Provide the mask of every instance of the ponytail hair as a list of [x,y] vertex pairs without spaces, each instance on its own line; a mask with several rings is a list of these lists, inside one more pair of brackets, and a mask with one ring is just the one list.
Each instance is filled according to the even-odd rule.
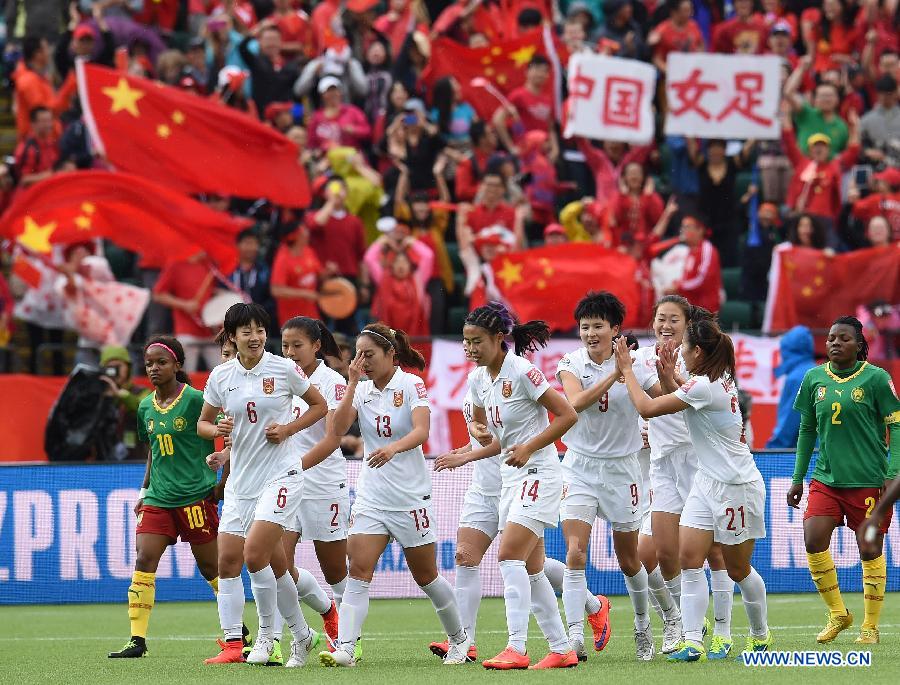
[[155,345],[160,347],[173,354],[175,360],[182,368],[177,370],[175,377],[178,382],[191,386],[189,375],[184,371],[183,366],[185,362],[185,353],[182,345],[174,336],[158,335],[150,338],[146,341],[142,351],[145,356],[148,348]]
[[541,320],[535,320],[520,324],[515,316],[504,304],[494,301],[472,311],[465,319],[465,324],[480,327],[492,334],[501,334],[505,337],[502,346],[504,350],[508,349],[506,338],[513,340],[514,352],[518,357],[529,352],[534,352],[546,346],[550,338],[550,329],[547,323]]
[[282,332],[289,330],[300,330],[312,343],[319,342],[320,348],[315,355],[319,358],[325,360],[327,365],[327,356],[340,358],[341,354],[340,350],[330,331],[322,321],[308,317],[302,316],[290,318],[282,327]]
[[386,354],[393,351],[397,363],[401,366],[424,371],[426,367],[424,356],[418,351],[411,347],[409,337],[404,331],[392,329],[383,323],[379,322],[367,325],[358,335],[367,335],[377,347],[383,350]]
[[692,370],[692,375],[706,375],[712,382],[726,376],[735,379],[735,354],[733,344],[730,337],[723,332],[715,321],[710,319],[690,320],[685,332],[685,339],[691,347],[700,347],[704,354],[703,358],[698,367]]
[[696,322],[705,321],[718,323],[716,315],[707,309],[694,305],[689,305],[688,316],[689,322]]
[[858,361],[867,361],[869,351],[868,344],[863,332],[863,325],[856,317],[850,316],[842,316],[834,321],[832,325],[846,325],[854,328],[856,340],[859,346],[857,357]]

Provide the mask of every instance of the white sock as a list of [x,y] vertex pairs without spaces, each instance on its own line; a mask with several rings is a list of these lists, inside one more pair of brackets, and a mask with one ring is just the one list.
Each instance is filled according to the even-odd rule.
[[[568,653],[571,649],[560,614],[557,599],[552,587],[543,570],[536,574],[528,576],[531,590],[531,609],[541,630],[548,642],[551,651],[562,654]],[[583,612],[583,608],[579,610]]]
[[648,575],[645,568],[641,566],[640,571],[632,577],[624,576],[626,586],[633,605],[635,617],[635,628],[639,630],[645,630],[650,623],[650,619],[648,613],[649,609],[648,588]]
[[648,587],[650,595],[650,600],[656,610],[664,620],[672,616],[677,607],[672,596],[667,588],[658,565],[652,572],[648,573]]
[[347,575],[342,580],[337,583],[330,585],[333,595],[333,599],[338,610],[341,609],[340,608],[347,582]]
[[714,614],[715,620],[714,635],[731,639],[731,623],[734,589],[734,582],[729,576],[727,570],[710,570]]
[[682,590],[682,574],[680,573],[671,579],[664,580],[666,587],[671,595],[676,606],[680,607],[680,603]]
[[743,603],[749,620],[751,637],[764,638],[768,635],[766,589],[764,581],[752,566],[750,572],[738,585],[741,591]]
[[470,567],[464,566],[456,566],[455,593],[463,626],[474,644],[475,640],[477,617],[481,599],[482,588],[480,570],[479,566]]
[[[555,593],[561,596],[564,590],[564,576],[566,568],[565,564],[558,560],[549,557],[545,557],[544,572],[551,584]],[[600,611],[601,607],[600,601],[594,595],[587,591],[584,609],[585,613],[590,615]]]
[[353,654],[355,645],[368,612],[369,604],[369,583],[348,577],[339,616],[339,633],[338,642],[341,648]]
[[296,591],[299,596],[299,600],[321,615],[327,613],[331,607],[331,601],[325,592],[318,583],[313,575],[308,570],[301,568],[297,568],[298,578],[296,585]]
[[253,596],[255,600],[259,621],[259,635],[273,638],[274,616],[277,605],[277,582],[273,569],[269,565],[256,572],[250,572],[251,587]]
[[303,641],[309,636],[309,628],[301,609],[296,586],[291,575],[286,572],[277,581],[277,598],[278,610],[276,614],[278,620],[277,629],[280,636],[281,630],[281,625],[286,621],[293,637],[294,641]]
[[281,640],[283,633],[284,619],[277,606],[273,616],[273,637],[277,640]]
[[453,588],[443,576],[438,575],[436,579],[424,586],[420,586],[422,590],[429,598],[451,644],[459,644],[465,640],[466,636]]
[[562,597],[568,632],[570,639],[579,638],[584,642],[584,599],[587,594],[586,578],[584,569],[566,569],[564,573]]
[[507,645],[522,654],[526,652],[526,643],[531,604],[531,588],[524,560],[507,560],[499,562],[504,585],[504,599],[509,637]]
[[681,597],[681,608],[684,639],[700,644],[703,644],[703,625],[709,601],[709,589],[705,572],[703,568],[683,569],[681,575],[681,582],[683,593]]
[[243,613],[245,602],[244,588],[242,578],[238,576],[233,578],[219,578],[219,590],[216,598],[221,627],[226,640],[242,639]]

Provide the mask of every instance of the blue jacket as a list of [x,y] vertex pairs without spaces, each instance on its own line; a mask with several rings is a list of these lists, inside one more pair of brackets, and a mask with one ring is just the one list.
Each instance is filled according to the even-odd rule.
[[800,414],[792,407],[805,373],[816,365],[813,353],[813,337],[810,330],[803,326],[796,326],[790,330],[781,338],[780,347],[782,363],[775,370],[775,377],[785,376],[785,380],[777,411],[777,423],[772,436],[765,446],[768,448],[796,448],[800,423]]

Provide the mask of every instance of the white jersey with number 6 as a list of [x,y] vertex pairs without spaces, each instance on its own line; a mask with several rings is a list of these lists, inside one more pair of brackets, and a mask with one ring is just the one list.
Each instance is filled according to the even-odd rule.
[[[472,480],[468,490],[490,497],[499,497],[501,489],[501,479],[500,470],[501,460],[499,456],[474,461]],[[462,410],[467,426],[473,419],[473,405],[474,401],[471,389],[468,389],[465,396]],[[481,444],[470,435],[470,446],[473,450],[481,448]]]
[[273,423],[283,425],[293,421],[292,406],[293,397],[305,394],[311,385],[305,374],[293,361],[265,352],[254,369],[245,369],[236,358],[213,368],[204,391],[204,400],[210,405],[221,408],[226,415],[234,419],[230,462],[231,468],[224,495],[243,499],[259,497],[267,483],[294,470],[301,471],[300,458],[291,439],[277,445],[266,441],[265,428]]
[[[331,455],[304,474],[303,499],[332,499],[346,494],[346,461],[339,446]],[[346,381],[341,375],[326,365],[323,360],[319,360],[315,370],[309,377],[310,383],[318,390],[325,400],[329,411],[337,408],[346,390]],[[326,419],[324,418],[294,436],[294,445],[300,459],[316,444],[326,437]],[[293,403],[294,418],[299,418],[309,407],[301,398],[295,396]]]
[[[378,390],[370,379],[358,384],[353,400],[353,407],[357,410],[360,430],[364,445],[364,460],[373,452],[407,435],[413,428],[412,411],[419,407],[429,407],[426,387],[421,378],[398,368],[383,390]],[[421,507],[431,499],[431,473],[426,464],[422,446],[398,453],[386,464],[378,468],[371,468],[364,462],[358,481],[355,505],[386,511],[405,511]]]

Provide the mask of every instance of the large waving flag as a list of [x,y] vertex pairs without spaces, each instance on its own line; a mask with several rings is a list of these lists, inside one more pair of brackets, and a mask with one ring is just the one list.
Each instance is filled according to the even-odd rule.
[[211,193],[248,198],[266,198],[276,204],[304,208],[311,201],[307,175],[299,163],[296,146],[283,135],[245,114],[214,101],[155,82],[96,65],[78,62],[77,71],[80,98],[93,145],[116,169],[141,175],[187,193]]

